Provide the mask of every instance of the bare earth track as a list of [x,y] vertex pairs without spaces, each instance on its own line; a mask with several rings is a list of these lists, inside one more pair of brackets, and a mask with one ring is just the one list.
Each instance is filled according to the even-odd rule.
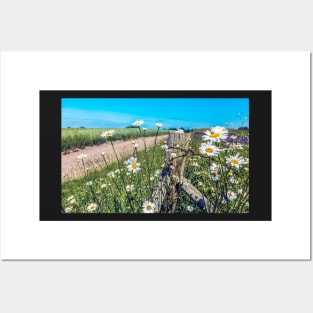
[[[102,153],[104,153],[107,163],[115,162],[116,158],[110,142],[97,146],[89,146],[84,149],[64,155],[61,155],[62,165],[62,181],[69,179],[81,177],[83,173],[83,168],[81,162],[77,157],[82,154],[86,154],[88,156],[84,160],[86,166],[92,169],[98,167],[103,167],[104,163]],[[128,141],[114,141],[113,143],[116,153],[119,158],[124,158],[130,156],[134,152],[133,139]],[[151,137],[145,137],[147,149],[148,148],[154,145],[155,136]],[[144,143],[141,137],[134,141],[139,144],[137,150],[140,151],[144,149]],[[159,143],[165,141],[169,135],[161,135],[163,136],[158,136],[157,141]]]

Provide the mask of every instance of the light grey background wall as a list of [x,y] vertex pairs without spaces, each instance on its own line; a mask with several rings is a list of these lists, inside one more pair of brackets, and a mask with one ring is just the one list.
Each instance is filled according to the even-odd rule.
[[[215,1],[125,0],[106,1],[100,0],[78,1],[42,1],[0,0],[0,51],[94,51],[98,50],[123,51],[135,50],[154,51],[186,50],[191,51],[313,51],[313,36],[312,1],[271,1],[267,0],[259,1],[226,0]],[[226,262],[69,262],[60,261],[2,262],[0,264],[0,311],[5,312],[192,312],[303,312],[313,312],[313,262],[266,262],[254,261]]]

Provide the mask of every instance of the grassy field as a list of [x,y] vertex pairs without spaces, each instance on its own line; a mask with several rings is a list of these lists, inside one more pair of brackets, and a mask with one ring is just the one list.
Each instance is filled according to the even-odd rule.
[[[165,151],[160,144],[152,148],[138,153],[134,150],[133,155],[128,158],[121,159],[114,163],[107,164],[103,155],[103,167],[98,170],[87,171],[84,178],[66,181],[62,185],[62,206],[65,211],[69,207],[72,213],[88,213],[87,207],[93,203],[98,206],[95,212],[116,213],[142,213],[142,203],[151,197],[152,192],[157,182],[158,176],[158,171],[161,171],[165,155]],[[138,172],[128,171],[128,161],[132,156],[137,160],[136,165]]]
[[[107,141],[106,137],[102,137],[101,135],[104,131],[111,130],[107,128],[63,128],[61,132],[61,152],[66,153],[77,148],[81,149],[87,146],[98,145],[106,142]],[[111,137],[113,141],[116,140],[128,140],[137,138],[141,136],[138,128],[113,128],[114,132],[115,130],[114,136]],[[147,129],[145,132],[145,136],[155,136],[158,129]],[[163,130],[159,130],[159,135],[166,134],[170,131]]]
[[[197,129],[191,133],[188,149],[175,146],[167,146],[163,144],[156,144],[151,148],[138,152],[134,148],[133,155],[123,159],[117,159],[115,163],[107,164],[103,155],[103,165],[97,170],[86,170],[84,178],[63,182],[62,187],[62,209],[66,213],[153,213],[154,207],[152,195],[164,168],[172,168],[175,161],[184,158],[185,162],[183,177],[170,174],[167,189],[171,190],[171,198],[167,201],[163,212],[170,212],[175,205],[175,213],[201,213],[195,202],[185,193],[180,190],[179,186],[186,179],[202,193],[214,208],[214,213],[249,213],[249,131],[228,130],[221,140],[215,141],[215,132],[209,140],[202,137],[207,129]],[[80,159],[81,165],[85,166],[84,159]],[[133,133],[139,129],[128,129]],[[100,131],[95,130],[94,135]],[[166,160],[165,155],[170,156]]]

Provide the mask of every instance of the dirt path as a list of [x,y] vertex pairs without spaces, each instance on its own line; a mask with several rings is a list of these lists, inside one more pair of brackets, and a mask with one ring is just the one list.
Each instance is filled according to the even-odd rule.
[[[105,143],[98,146],[89,146],[84,149],[65,155],[61,155],[62,163],[62,181],[72,178],[76,178],[82,176],[83,172],[82,161],[76,158],[81,154],[85,154],[88,156],[84,160],[86,167],[92,169],[104,166],[103,158],[101,154],[103,152],[108,163],[115,162],[116,158],[113,151],[111,143]],[[133,139],[128,141],[115,141],[113,142],[115,150],[119,158],[129,157],[133,152],[134,148],[133,143]],[[148,148],[154,145],[155,136],[151,137],[146,137],[146,144]],[[138,138],[134,141],[139,144],[137,150],[140,151],[144,149],[144,144],[142,138]],[[158,136],[157,142],[162,142],[167,139],[168,135]]]

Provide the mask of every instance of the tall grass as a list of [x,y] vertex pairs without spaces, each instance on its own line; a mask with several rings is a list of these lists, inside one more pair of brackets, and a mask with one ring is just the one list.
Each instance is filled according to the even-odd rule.
[[[83,178],[65,181],[62,185],[62,205],[63,209],[70,207],[73,213],[88,213],[87,208],[91,203],[96,203],[98,206],[96,213],[142,213],[142,208],[143,202],[151,200],[152,193],[158,179],[158,171],[161,171],[165,155],[165,150],[161,148],[161,144],[156,144],[154,148],[148,149],[138,152],[134,148],[133,155],[140,164],[140,171],[133,173],[127,170],[127,161],[130,157],[121,159],[114,163],[107,164],[104,154],[102,157],[102,165],[99,170],[91,169],[87,170]],[[127,186],[132,191],[127,191]]]
[[[106,137],[101,137],[101,133],[110,129],[106,128],[63,128],[61,132],[61,152],[66,153],[71,150],[78,149],[82,149],[87,146],[98,145],[104,143],[108,141]],[[113,128],[114,131],[115,129],[115,133],[111,140],[126,140],[135,139],[141,136],[137,128]],[[155,136],[158,130],[154,129],[147,129],[145,132],[147,136]],[[164,130],[160,130],[159,135],[169,134],[169,131]]]

